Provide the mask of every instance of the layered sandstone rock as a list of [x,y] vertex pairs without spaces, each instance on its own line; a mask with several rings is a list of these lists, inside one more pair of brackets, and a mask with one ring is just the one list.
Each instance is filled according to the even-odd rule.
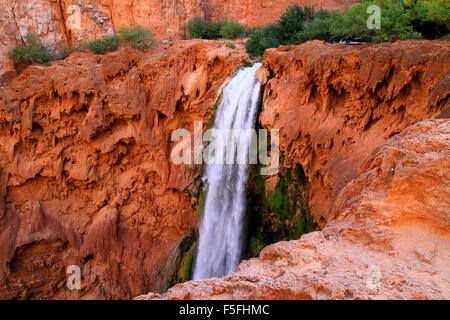
[[56,54],[59,42],[66,43],[72,46],[78,46],[82,41],[97,39],[106,34],[117,32],[120,27],[140,24],[153,30],[158,39],[180,39],[185,37],[185,23],[196,16],[211,20],[219,20],[226,17],[240,22],[250,27],[266,25],[278,19],[287,6],[297,2],[303,5],[310,5],[318,9],[344,8],[358,0],[301,0],[297,1],[289,0],[278,1],[268,0],[199,0],[165,1],[155,0],[1,0],[0,5],[0,85],[14,76],[14,70],[11,59],[7,56],[8,51],[15,46],[22,43],[24,37],[28,32],[32,32],[48,45],[52,54]]
[[[125,299],[145,292],[159,290],[163,278],[161,270],[171,252],[185,235],[198,227],[195,192],[197,179],[202,169],[197,166],[175,165],[170,159],[172,131],[183,127],[192,131],[194,121],[203,120],[205,126],[214,111],[213,107],[225,82],[247,57],[242,46],[231,50],[225,42],[194,40],[161,46],[153,51],[139,51],[128,48],[102,56],[80,53],[73,54],[66,60],[52,63],[50,67],[32,65],[0,93],[0,298],[102,298]],[[66,270],[69,265],[81,266],[82,273],[82,291],[66,290]]]
[[309,234],[296,241],[278,243],[264,249],[259,257],[242,263],[237,272],[225,278],[200,281],[193,281],[175,286],[164,295],[150,294],[136,299],[351,299],[450,299],[449,266],[450,230],[450,120],[429,120],[412,126],[390,139],[371,153],[359,168],[358,177],[343,189],[333,208],[338,218],[329,224],[323,231]]

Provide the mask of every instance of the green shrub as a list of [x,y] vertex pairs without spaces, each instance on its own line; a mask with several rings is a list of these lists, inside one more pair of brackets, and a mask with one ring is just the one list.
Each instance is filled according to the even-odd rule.
[[297,33],[295,39],[297,43],[302,43],[311,40],[321,40],[328,41],[333,40],[331,29],[332,23],[338,13],[335,11],[327,11],[323,10],[318,12],[314,19],[310,22],[304,30]]
[[13,58],[16,65],[24,63],[32,64],[35,63],[40,64],[44,64],[48,65],[53,59],[48,53],[47,49],[42,42],[37,39],[34,34],[28,33],[25,37],[25,42],[26,43],[12,49],[9,53]]
[[191,38],[202,38],[206,32],[206,22],[201,19],[197,17],[188,22],[186,25],[186,29],[188,33],[188,37]]
[[367,34],[368,36],[372,36],[376,42],[391,41],[401,39],[420,39],[421,37],[414,29],[412,25],[411,16],[409,10],[405,9],[401,1],[397,0],[385,0],[383,1],[379,0],[376,2],[380,3],[381,9],[381,29],[377,30],[377,29],[372,30],[372,33]]
[[245,31],[245,27],[241,24],[237,22],[231,21],[226,21],[228,22],[224,22],[221,28],[220,33],[221,37],[224,38],[230,39],[234,39],[238,38],[243,35]]
[[[342,12],[334,17],[331,24],[331,33],[333,38],[346,37],[371,37],[375,42],[390,41],[399,39],[418,38],[420,37],[414,30],[411,23],[411,16],[400,0],[380,0],[376,1],[363,1],[352,6],[347,10]],[[368,20],[367,8],[371,5],[377,5],[381,7],[381,28],[371,30],[367,28],[367,18]]]
[[423,22],[430,22],[441,25],[446,25],[447,29],[450,28],[450,1],[446,0],[419,0],[414,7],[414,11],[418,19]]
[[[248,32],[249,38],[246,47],[249,54],[254,57],[261,57],[267,48],[276,47],[280,45],[298,44],[311,40],[338,41],[344,37],[360,37],[368,41],[379,42],[403,39],[419,39],[424,36],[430,39],[438,39],[448,34],[450,25],[450,2],[446,0],[364,0],[344,10],[322,11],[315,13],[312,7],[303,8],[298,5],[289,6],[277,22],[262,28],[255,29]],[[367,24],[369,16],[366,9],[371,5],[378,5],[381,10],[381,29],[368,29]]]
[[118,30],[121,35],[123,41],[127,41],[128,44],[138,49],[142,49],[151,48],[155,44],[155,40],[152,31],[148,29],[144,28],[140,25],[136,25],[135,27],[129,28],[123,27]]
[[286,36],[285,30],[278,24],[274,23],[268,25],[262,29],[264,37],[266,40],[266,42],[275,42],[279,45],[282,44],[286,44],[286,42],[284,39],[292,37],[290,36]]
[[414,28],[423,34],[426,38],[431,39],[440,38],[448,33],[450,28],[450,1],[446,0],[420,0],[414,3],[416,4],[410,8]]
[[295,37],[298,32],[304,29],[313,18],[314,16],[314,8],[307,6],[304,8],[297,4],[288,7],[281,17],[277,24],[282,28],[282,33],[280,38],[278,38],[279,42],[283,44],[290,44],[295,43]]
[[222,22],[209,22],[205,21],[197,17],[190,21],[186,25],[186,29],[188,32],[189,38],[212,39],[216,39],[221,37],[220,31],[224,23]]
[[245,45],[247,51],[250,56],[255,58],[264,56],[265,50],[269,48],[279,47],[279,43],[277,39],[272,38],[268,37],[265,37],[263,29],[254,31]]
[[261,57],[264,55],[264,51],[268,48],[275,48],[281,45],[293,44],[298,43],[298,33],[304,29],[314,18],[314,10],[310,7],[303,8],[297,4],[289,6],[280,18],[278,22],[267,25],[266,27],[257,29],[249,34],[249,39],[246,44],[247,52],[253,57]]
[[82,48],[90,51],[96,54],[104,54],[104,53],[117,50],[123,40],[122,36],[114,34],[115,35],[107,35],[100,39],[89,42],[85,42],[81,44]]
[[243,25],[237,22],[224,20],[220,22],[213,22],[205,21],[198,17],[197,17],[190,21],[186,25],[186,29],[188,33],[188,38],[213,39],[222,38],[235,39],[241,36],[245,33],[245,29]]
[[124,41],[129,45],[138,49],[142,49],[154,47],[155,41],[152,31],[143,27],[139,25],[137,25],[131,28],[121,27],[119,30],[119,34],[107,35],[100,39],[89,42],[82,43],[81,47],[92,52],[96,54],[104,54],[104,53],[117,50],[121,44]]

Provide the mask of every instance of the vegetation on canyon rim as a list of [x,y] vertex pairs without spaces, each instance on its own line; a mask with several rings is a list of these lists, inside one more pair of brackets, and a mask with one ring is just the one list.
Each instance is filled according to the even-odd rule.
[[44,44],[40,41],[32,34],[28,33],[25,37],[26,43],[12,49],[9,53],[13,58],[16,65],[23,63],[28,63],[49,64],[49,62],[53,60]]
[[[104,54],[104,53],[117,50],[123,42],[130,46],[140,49],[153,48],[155,41],[152,31],[139,25],[137,25],[131,28],[121,27],[118,34],[107,35],[99,39],[88,42],[83,42],[80,49],[88,50],[96,54]],[[58,54],[54,57],[49,53],[49,49],[39,40],[38,40],[34,34],[28,33],[25,37],[25,43],[12,49],[9,53],[13,58],[16,65],[25,64],[48,64],[52,61],[68,57],[73,50],[66,44],[60,43],[57,48]]]
[[146,29],[139,25],[132,28],[120,27],[119,34],[109,35],[104,36],[102,39],[96,40],[89,42],[82,43],[82,48],[86,49],[94,53],[99,54],[103,54],[107,52],[117,50],[120,45],[125,42],[129,45],[138,49],[144,49],[153,47],[155,40],[152,31],[148,29]]
[[[220,22],[205,21],[199,18],[195,18],[187,23],[186,29],[190,38],[212,39],[223,38],[235,39],[244,36],[249,36],[246,46],[248,53],[253,57],[263,57],[265,49],[278,47],[284,45],[300,44],[310,40],[322,40],[334,43],[344,37],[361,37],[370,42],[377,42],[392,41],[402,39],[419,39],[424,37],[430,39],[447,38],[450,24],[450,2],[442,0],[364,0],[344,10],[322,10],[315,12],[314,8],[309,6],[301,7],[298,3],[288,7],[277,22],[268,25],[264,27],[245,30],[244,26],[236,22],[224,20]],[[378,5],[381,9],[381,29],[368,29],[367,24],[368,15],[367,8],[372,5]]]
[[[314,8],[307,6],[303,8],[297,4],[287,8],[278,21],[263,28],[256,28],[250,32],[250,38],[246,44],[247,52],[254,57],[263,57],[265,49],[278,47],[284,45],[300,44],[310,40],[322,40],[332,42],[338,41],[343,37],[361,37],[370,42],[377,42],[392,41],[402,39],[419,39],[423,37],[433,39],[444,37],[448,34],[450,23],[450,2],[443,0],[365,0],[350,7],[346,10],[321,10],[315,13]],[[381,9],[381,28],[372,30],[367,27],[367,8],[372,5],[378,5]]]
[[229,21],[225,19],[219,22],[205,21],[198,17],[190,21],[186,25],[186,29],[190,38],[211,39],[224,38],[231,39],[235,39],[241,37],[245,31],[245,27],[241,24],[237,22],[233,21]]
[[[450,3],[446,0],[364,0],[344,10],[322,10],[315,12],[314,8],[309,6],[301,7],[298,3],[288,7],[278,21],[263,27],[246,30],[242,24],[224,19],[218,22],[203,20],[197,17],[185,24],[189,38],[214,39],[222,38],[233,39],[249,36],[246,46],[248,54],[255,58],[262,57],[267,48],[276,48],[282,45],[300,44],[310,40],[322,40],[330,42],[337,42],[343,37],[360,37],[370,42],[381,42],[402,39],[418,39],[422,38],[433,39],[448,39],[450,24]],[[152,31],[141,26],[137,25],[131,28],[122,27],[117,34],[106,35],[99,39],[88,42],[83,42],[77,50],[88,50],[98,55],[117,50],[123,42],[138,49],[153,48],[155,41]],[[10,53],[16,65],[41,64],[48,64],[52,61],[68,57],[74,51],[66,44],[59,44],[56,56],[51,54],[47,47],[31,33],[25,36],[25,43],[12,49]],[[372,5],[378,5],[381,9],[381,28],[370,30],[367,26],[368,13],[367,8]],[[231,42],[226,46],[235,46]]]

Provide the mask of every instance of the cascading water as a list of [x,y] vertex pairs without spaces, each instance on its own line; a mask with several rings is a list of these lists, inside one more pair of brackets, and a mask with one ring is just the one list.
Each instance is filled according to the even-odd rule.
[[[227,143],[223,144],[211,155],[213,159],[207,166],[204,178],[207,192],[203,215],[201,222],[199,244],[194,270],[193,279],[198,280],[216,277],[222,277],[235,272],[242,256],[244,219],[246,207],[245,190],[248,178],[248,164],[240,164],[237,158],[242,156],[242,151],[247,159],[250,151],[250,140],[246,140],[243,146],[240,140],[231,140],[227,137]],[[216,117],[214,129],[223,134],[232,130],[239,130],[246,131],[254,129],[257,111],[260,88],[260,84],[254,75],[261,64],[256,64],[252,67],[240,70],[223,91],[223,100],[219,107]],[[232,151],[233,162],[227,161],[227,152]]]

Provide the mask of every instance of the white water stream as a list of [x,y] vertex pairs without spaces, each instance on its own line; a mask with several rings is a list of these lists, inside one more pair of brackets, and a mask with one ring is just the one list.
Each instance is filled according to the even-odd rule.
[[[249,159],[250,142],[249,138],[243,145],[236,145],[243,140],[227,139],[231,144],[235,164],[226,164],[227,151],[221,150],[214,152],[213,157],[221,157],[221,159],[215,159],[214,164],[208,164],[205,173],[204,179],[207,192],[201,224],[198,249],[194,269],[193,279],[198,280],[225,276],[235,271],[240,263],[244,241],[243,237],[246,206],[246,186],[248,178],[248,164],[238,164],[237,158],[244,152],[245,158]],[[214,128],[223,134],[230,130],[254,130],[257,113],[260,84],[254,75],[261,64],[256,64],[252,67],[240,70],[224,89],[222,102],[218,108]],[[220,148],[227,148],[226,142]]]

